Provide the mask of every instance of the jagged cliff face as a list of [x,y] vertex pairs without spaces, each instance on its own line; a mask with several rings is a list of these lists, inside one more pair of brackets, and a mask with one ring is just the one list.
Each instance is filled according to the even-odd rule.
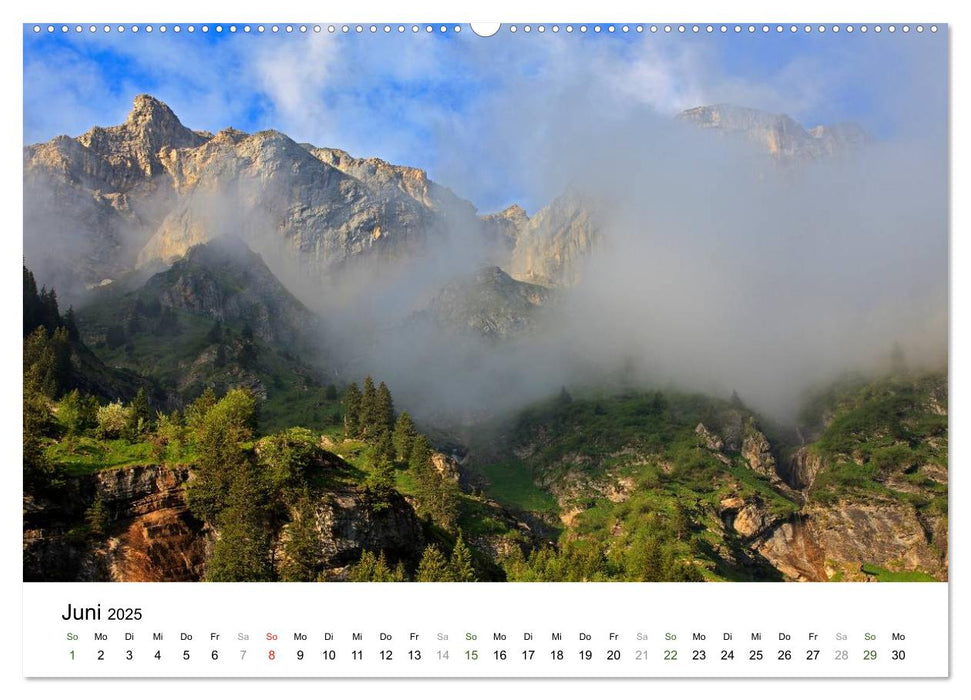
[[[48,498],[24,497],[24,580],[131,581],[193,581],[202,578],[213,541],[213,530],[190,514],[186,504],[184,487],[191,475],[187,467],[139,466],[98,472],[85,477],[69,479],[63,492]],[[87,538],[81,529],[87,509],[99,498],[105,505],[108,535],[102,539]]]
[[798,516],[758,533],[755,548],[790,579],[809,581],[848,580],[866,580],[870,576],[862,569],[866,564],[893,571],[915,571],[925,573],[941,580],[947,579],[947,523],[941,518],[925,518],[911,505],[892,499],[865,499],[847,498],[832,504],[822,505],[810,503],[801,510]]
[[[64,490],[52,497],[24,497],[24,581],[202,581],[218,534],[212,526],[193,517],[186,504],[186,486],[192,477],[189,466],[131,466],[68,479]],[[425,542],[420,521],[411,506],[397,494],[383,508],[372,508],[363,487],[346,483],[315,492],[313,510],[319,541],[319,564],[326,578],[340,579],[346,577],[347,567],[357,562],[364,551],[384,551],[394,559],[416,565]],[[104,537],[94,537],[84,531],[85,513],[97,499],[104,503],[107,525]],[[284,558],[282,545],[287,536],[285,526],[276,536],[276,558]]]
[[786,114],[772,114],[753,109],[722,104],[692,108],[678,115],[678,119],[703,129],[743,138],[764,152],[780,161],[789,162],[838,155],[857,150],[866,145],[868,137],[862,127],[853,123],[842,123],[826,126],[822,125],[807,129]]
[[426,172],[418,168],[390,164],[378,158],[356,158],[341,149],[316,147],[308,144],[300,144],[317,159],[359,180],[374,192],[388,196],[398,193],[431,210],[446,216],[471,217],[475,215],[475,208],[470,202],[460,199],[450,190],[428,179]]
[[[794,496],[802,504],[797,513],[788,518],[768,518],[764,509],[753,503],[723,503],[724,510],[735,519],[728,524],[756,551],[791,580],[869,580],[878,568],[893,572],[916,572],[946,581],[948,570],[946,396],[946,379],[942,374],[923,377],[892,378],[844,390],[818,407],[804,428],[811,440],[790,450],[785,458],[778,461],[773,454],[785,451],[775,448],[751,420],[745,426],[742,454],[753,471],[769,479],[780,493]],[[703,437],[709,445],[717,446],[718,437],[705,428]]]
[[571,286],[580,279],[582,263],[599,242],[602,235],[594,214],[595,206],[573,193],[558,198],[531,217],[518,205],[514,205],[501,212],[483,217],[482,221],[506,258],[504,266],[512,277],[530,283],[552,287]]
[[609,552],[617,552],[644,517],[670,523],[673,510],[687,508],[695,525],[681,530],[704,534],[690,553],[714,578],[795,581],[948,580],[947,461],[947,385],[944,373],[925,375],[902,375],[838,385],[810,401],[801,426],[791,434],[766,429],[742,403],[672,396],[670,402],[633,393],[609,399],[571,401],[569,397],[526,410],[504,440],[513,446],[506,460],[519,460],[538,486],[556,498],[557,514],[568,539],[591,540]]
[[[249,135],[228,128],[196,149],[171,149],[165,152],[165,163],[180,198],[137,257],[139,266],[158,260],[168,262],[183,255],[189,248],[227,230],[227,220],[256,251],[270,251],[293,260],[298,265],[320,274],[367,253],[389,254],[416,246],[445,224],[435,212],[393,185],[376,180],[368,184],[332,166],[279,132],[269,131]],[[408,176],[409,185],[418,190],[422,178],[413,173]]]
[[[483,221],[508,253],[508,260],[503,266],[517,279],[553,287],[574,285],[581,278],[583,259],[602,242],[603,225],[599,206],[575,193],[568,193],[556,199],[531,217],[516,205],[494,214],[483,217]],[[679,120],[701,129],[721,133],[747,142],[756,152],[769,155],[779,164],[793,165],[815,159],[845,155],[862,149],[870,141],[867,133],[857,124],[843,123],[806,129],[789,116],[728,105],[715,105],[689,109],[677,116]]]
[[[107,128],[95,127],[79,138],[60,137],[24,149],[24,197],[25,255],[44,277],[58,277],[64,294],[76,291],[77,286],[95,286],[132,268],[137,255],[175,200],[172,184],[160,157],[164,148],[197,148],[208,136],[185,129],[167,106],[148,96],[138,96],[124,124]],[[64,282],[74,283],[75,289],[63,289]]]
[[[425,171],[372,158],[357,158],[339,149],[297,143],[276,130],[249,134],[229,127],[215,134],[187,129],[167,106],[151,96],[139,95],[123,125],[94,128],[76,139],[63,136],[24,149],[25,254],[43,281],[55,280],[65,296],[116,278],[137,267],[171,264],[193,247],[228,233],[236,235],[272,263],[305,273],[312,280],[339,270],[356,261],[399,259],[450,232],[484,236],[489,249],[481,263],[499,265],[517,280],[549,286],[569,286],[580,278],[583,260],[602,238],[599,206],[576,193],[564,194],[530,217],[518,206],[477,218],[474,206],[428,178]],[[805,129],[789,117],[724,105],[688,109],[679,118],[700,128],[739,136],[781,161],[796,162],[851,152],[865,145],[868,137],[858,125],[842,124]]]
[[343,486],[321,493],[314,507],[315,526],[320,537],[320,564],[327,579],[342,579],[347,575],[347,567],[357,563],[364,551],[383,552],[393,561],[404,561],[413,566],[417,564],[425,542],[421,524],[412,507],[400,495],[394,494],[386,508],[375,509],[369,506],[363,489],[356,486]]
[[493,340],[504,339],[537,328],[539,309],[550,299],[550,291],[544,287],[515,280],[498,267],[488,267],[479,271],[472,280],[458,282],[447,285],[434,296],[429,305],[428,312],[433,320],[454,331],[470,331]]
[[[377,159],[357,160],[342,152],[298,144],[275,130],[248,134],[230,128],[213,135],[186,129],[168,107],[150,96],[136,97],[132,111],[123,125],[106,128],[97,127],[75,139],[62,136],[24,149],[26,254],[30,261],[47,272],[69,272],[88,288],[138,266],[173,262],[194,246],[230,232],[239,235],[258,251],[280,256],[312,274],[322,274],[364,255],[401,254],[451,226],[478,225],[472,207],[433,182],[419,169],[393,166]],[[52,256],[51,247],[68,244],[75,256]]]
[[203,245],[193,247],[167,270],[154,276],[141,287],[138,294],[147,299],[156,299],[164,306],[180,309],[226,323],[247,324],[255,334],[270,344],[291,345],[309,336],[316,323],[314,315],[281,284],[259,256],[248,249],[243,242],[234,237],[224,237]]

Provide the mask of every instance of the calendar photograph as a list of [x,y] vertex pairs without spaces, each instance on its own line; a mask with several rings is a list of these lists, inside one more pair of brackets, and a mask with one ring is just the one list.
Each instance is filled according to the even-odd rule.
[[30,582],[857,582],[948,581],[948,26],[861,25],[443,24],[215,24],[28,24],[23,27],[23,580]]

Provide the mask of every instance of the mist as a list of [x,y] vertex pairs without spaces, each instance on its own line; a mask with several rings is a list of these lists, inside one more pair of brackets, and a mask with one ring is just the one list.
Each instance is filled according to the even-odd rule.
[[[290,289],[323,319],[319,361],[333,377],[349,382],[370,374],[390,385],[398,406],[429,424],[452,425],[494,416],[567,388],[612,390],[623,385],[732,395],[779,421],[792,421],[805,391],[850,371],[882,374],[897,343],[914,369],[946,367],[948,334],[946,44],[889,44],[859,37],[812,38],[803,56],[771,74],[744,80],[724,74],[713,46],[733,37],[661,37],[617,47],[603,38],[578,44],[552,36],[481,41],[472,36],[410,49],[396,62],[362,44],[326,50],[327,69],[307,74],[290,65],[307,57],[293,48],[256,56],[258,81],[287,93],[274,104],[282,129],[298,140],[361,149],[359,157],[420,148],[413,163],[486,214],[519,200],[531,214],[565,192],[590,204],[599,243],[585,256],[576,285],[556,288],[531,331],[499,341],[444,326],[424,312],[443,285],[465,281],[485,264],[506,267],[508,254],[486,236],[482,222],[459,207],[441,213],[446,225],[423,232],[387,256],[362,256],[339,267],[310,266],[300,259],[299,244],[278,235],[289,212],[287,181],[247,180],[243,172],[223,192],[194,192],[191,207],[201,239],[240,234]],[[680,109],[718,101],[788,113],[807,127],[857,118],[873,139],[864,149],[816,159],[775,159],[750,143],[692,127],[673,118]],[[347,134],[338,109],[320,106],[321,118],[303,97],[319,81],[347,75],[343,53],[366,63],[369,80],[390,71],[397,82],[422,79],[437,66],[449,66],[449,79],[470,81],[472,95],[459,113],[436,103],[426,116],[416,97],[407,98],[407,130],[352,90],[335,102],[369,130]],[[46,237],[25,241],[29,265],[44,252]],[[130,258],[147,242],[142,231],[136,239]],[[307,78],[280,86],[278,75]]]
[[343,299],[342,315],[365,319],[360,325],[333,324],[330,331],[341,338],[350,375],[371,372],[388,381],[407,409],[427,418],[484,416],[557,392],[560,386],[604,386],[621,374],[637,386],[707,392],[726,397],[736,390],[747,404],[780,420],[792,420],[805,390],[848,372],[887,372],[891,350],[898,343],[913,368],[941,368],[947,359],[947,243],[943,153],[902,144],[877,143],[862,152],[830,160],[783,166],[742,144],[657,118],[643,117],[614,128],[600,142],[568,151],[571,162],[556,165],[574,175],[570,187],[597,202],[602,241],[587,258],[577,285],[560,291],[542,312],[540,330],[499,344],[425,323],[419,327],[399,322],[409,308],[421,308],[423,296],[452,274],[459,277],[475,266],[477,250],[456,245],[454,239],[473,239],[475,232],[453,231],[447,250],[414,259],[394,277],[379,281],[356,300]]

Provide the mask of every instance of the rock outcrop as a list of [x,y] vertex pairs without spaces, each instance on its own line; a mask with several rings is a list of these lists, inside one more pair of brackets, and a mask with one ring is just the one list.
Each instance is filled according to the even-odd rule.
[[[119,469],[111,469],[69,480],[62,492],[46,501],[25,496],[24,515],[24,580],[50,580],[183,581],[200,580],[214,540],[212,529],[192,516],[185,502],[185,484],[191,476],[187,467],[136,466]],[[97,500],[104,506],[106,537],[98,538],[85,533],[83,526],[86,511]]]
[[[197,581],[203,578],[219,532],[193,516],[187,507],[185,486],[191,478],[189,467],[131,466],[69,479],[61,492],[48,499],[24,497],[24,581]],[[319,538],[319,562],[326,578],[341,579],[364,551],[385,552],[391,561],[404,561],[411,567],[417,566],[424,544],[422,525],[413,509],[401,495],[393,494],[384,503],[374,504],[362,486],[339,483],[313,492],[313,515]],[[87,512],[96,501],[104,508],[105,532],[100,536],[87,531]],[[279,545],[286,536],[286,526],[274,535]],[[332,467],[344,464],[334,456]]]
[[453,457],[440,452],[433,452],[431,458],[432,465],[442,478],[455,483],[459,483],[461,474],[458,461]]
[[254,253],[236,236],[227,236],[192,248],[168,269],[153,276],[138,291],[139,298],[157,300],[162,306],[187,311],[220,322],[248,326],[256,336],[271,344],[291,347],[310,338],[317,321],[315,315],[293,296],[273,274],[260,256]]
[[388,502],[376,507],[369,503],[366,492],[356,486],[342,486],[321,492],[314,505],[314,518],[321,545],[320,556],[325,575],[329,578],[343,578],[347,567],[357,562],[364,551],[384,552],[391,562],[403,561],[414,567],[418,564],[424,544],[424,537],[420,521],[411,506],[400,495],[394,494]]
[[544,286],[570,286],[580,280],[584,259],[600,243],[601,232],[595,216],[596,206],[575,193],[560,196],[530,218],[521,207],[514,205],[499,213],[483,217],[483,222],[493,233],[493,237],[508,254],[507,266],[510,274],[516,279]]
[[797,489],[804,490],[811,489],[816,476],[823,466],[823,462],[821,456],[809,446],[800,446],[789,458],[785,476],[788,483]]
[[741,447],[741,453],[751,470],[768,479],[779,479],[776,470],[776,461],[767,438],[757,427],[752,419],[748,418],[745,424],[744,434]]
[[430,301],[427,311],[420,315],[426,315],[436,323],[455,331],[471,331],[488,339],[500,340],[529,331],[537,327],[540,308],[551,298],[550,290],[541,286],[515,280],[498,267],[489,267],[481,270],[470,280],[457,281],[443,287]]
[[723,104],[689,108],[678,115],[678,119],[699,128],[743,138],[765,153],[783,162],[790,162],[839,155],[861,149],[868,143],[869,137],[863,128],[853,123],[842,123],[829,126],[817,126],[808,130],[787,115],[767,113],[759,110]]
[[875,499],[869,502],[846,500],[827,505],[810,504],[804,507],[797,516],[775,529],[756,546],[757,550],[789,578],[812,581],[841,580],[867,580],[864,565],[872,565],[892,571],[916,571],[930,574],[942,580],[947,579],[947,524],[939,518],[923,519],[911,505],[885,499]]
[[148,95],[139,95],[126,121],[119,126],[94,128],[78,138],[61,137],[24,148],[26,258],[46,283],[55,278],[64,296],[72,296],[80,287],[96,287],[136,267],[173,262],[194,246],[233,232],[255,250],[309,274],[318,275],[365,256],[395,256],[452,227],[480,227],[472,206],[432,181],[419,169],[392,165],[376,159],[356,159],[341,151],[298,144],[276,130],[248,134],[229,127],[215,135],[186,129],[167,106]]
[[[546,286],[569,286],[579,281],[585,257],[601,243],[605,207],[571,190],[530,216],[518,205],[479,218],[473,205],[432,180],[419,168],[391,164],[376,158],[357,158],[340,149],[298,143],[276,130],[248,133],[229,127],[215,134],[187,129],[169,107],[149,95],[138,95],[124,124],[93,128],[78,138],[63,136],[24,148],[25,255],[44,283],[55,282],[66,298],[125,275],[135,268],[170,264],[194,246],[232,232],[269,260],[272,268],[298,271],[312,281],[363,260],[398,260],[452,232],[482,234],[485,243],[481,263],[500,265],[515,279]],[[805,129],[789,117],[717,104],[685,111],[679,118],[700,128],[741,136],[762,151],[787,162],[828,157],[858,150],[869,141],[864,131],[851,123]]]

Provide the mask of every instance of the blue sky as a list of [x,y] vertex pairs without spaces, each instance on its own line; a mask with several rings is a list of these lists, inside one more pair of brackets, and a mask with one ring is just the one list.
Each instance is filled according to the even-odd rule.
[[[946,29],[934,34],[845,33],[663,34],[503,32],[485,40],[465,29],[462,33],[327,34],[160,32],[35,33],[24,27],[24,139],[27,144],[123,121],[134,95],[147,91],[169,104],[187,127],[216,131],[229,125],[247,131],[276,128],[297,139],[427,169],[432,177],[489,212],[518,200],[532,211],[564,184],[555,177],[537,177],[537,159],[609,127],[620,115],[666,118],[690,106],[724,101],[791,115],[805,125],[856,120],[881,140],[946,139]],[[569,121],[571,138],[564,140],[557,125]]]

